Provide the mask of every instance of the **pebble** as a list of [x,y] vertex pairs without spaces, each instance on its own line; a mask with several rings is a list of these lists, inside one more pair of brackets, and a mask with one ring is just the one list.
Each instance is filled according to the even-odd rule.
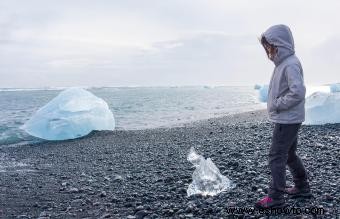
[[71,204],[72,207],[78,207],[82,206],[83,202],[84,202],[83,199],[76,199],[72,201]]
[[119,199],[115,197],[111,197],[111,201],[112,203],[116,203],[120,200]]
[[148,212],[144,210],[140,210],[136,212],[134,216],[138,219],[142,219],[143,218],[147,215],[148,215]]
[[115,175],[113,178],[113,182],[114,181],[118,182],[123,180],[123,177],[119,175]]
[[324,200],[329,201],[333,201],[334,199],[334,197],[328,194],[325,194],[324,196]]
[[124,204],[124,207],[128,207],[127,208],[135,206],[132,204],[134,203],[128,202]]
[[[30,217],[28,215],[24,214],[20,215],[19,215],[15,218],[20,219],[30,219]],[[37,219],[46,219],[44,218],[40,218],[40,217]],[[0,216],[1,216],[1,215],[0,214]]]
[[38,219],[42,219],[49,218],[51,216],[49,212],[44,211],[40,213]]
[[79,189],[74,187],[71,188],[67,191],[70,193],[78,193],[79,191]]
[[110,213],[106,213],[104,214],[99,218],[112,218],[112,215]]
[[106,197],[107,195],[108,194],[104,191],[101,191],[99,196],[102,197]]
[[144,208],[144,206],[140,205],[135,208],[136,211],[141,210],[145,209]]

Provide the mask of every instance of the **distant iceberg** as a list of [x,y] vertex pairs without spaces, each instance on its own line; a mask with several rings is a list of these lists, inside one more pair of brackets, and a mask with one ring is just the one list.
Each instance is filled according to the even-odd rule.
[[340,83],[335,83],[337,84],[331,84],[330,86],[330,90],[332,93],[339,92],[340,92]]
[[204,157],[196,153],[195,149],[191,147],[187,160],[193,164],[196,169],[195,170],[192,176],[193,181],[189,186],[187,190],[187,195],[189,196],[197,194],[213,196],[221,192],[234,188],[234,186],[230,180],[226,177],[221,174],[219,170],[210,158],[205,159]]
[[254,87],[255,90],[258,90],[258,98],[260,102],[265,102],[263,103],[267,102],[268,96],[268,90],[269,86],[267,85],[263,85],[255,84]]
[[115,121],[112,113],[109,108],[107,103],[102,99],[97,97],[91,93],[81,88],[68,88],[62,92],[48,103],[37,111],[22,127],[27,133],[33,136],[48,140],[59,140],[72,139],[84,136],[88,134],[93,130],[114,130],[115,126]]
[[257,84],[255,84],[254,87],[255,90],[259,90],[261,87],[261,85]]
[[259,91],[259,100],[262,102],[267,102],[268,96],[268,91],[269,87],[268,85],[264,85],[262,86],[258,89]]
[[329,123],[340,123],[340,92],[332,93],[317,92],[309,96],[306,100],[306,118],[304,124],[309,125],[319,125]]

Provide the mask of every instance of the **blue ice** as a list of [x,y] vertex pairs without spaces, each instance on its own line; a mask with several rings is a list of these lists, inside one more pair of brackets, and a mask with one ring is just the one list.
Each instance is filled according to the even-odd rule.
[[317,92],[311,95],[307,98],[306,99],[306,118],[304,123],[307,125],[319,125],[329,123],[340,123],[340,92],[333,93]]
[[114,130],[115,126],[115,122],[114,117],[107,104],[104,100],[81,88],[68,88],[60,93],[58,96],[53,99],[40,109],[21,127],[29,134],[36,137],[48,140],[59,140],[72,139],[84,136],[88,134],[93,130]]

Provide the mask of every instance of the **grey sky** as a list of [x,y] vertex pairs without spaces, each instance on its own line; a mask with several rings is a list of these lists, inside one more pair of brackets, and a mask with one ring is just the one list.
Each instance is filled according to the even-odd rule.
[[103,0],[99,1],[81,0],[60,0],[56,1],[36,0],[0,0],[0,87],[88,86],[127,86],[184,85],[252,85],[256,83],[268,83],[273,66],[266,58],[264,53],[256,38],[271,25],[281,23],[289,25],[294,33],[297,53],[301,60],[305,71],[306,84],[319,84],[340,82],[340,57],[339,53],[340,45],[340,1],[292,0],[285,1],[259,0],[239,0],[235,1],[219,0],[173,0],[169,1],[143,0]]

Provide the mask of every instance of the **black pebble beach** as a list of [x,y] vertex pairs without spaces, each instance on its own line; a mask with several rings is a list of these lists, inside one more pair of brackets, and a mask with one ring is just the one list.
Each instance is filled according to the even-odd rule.
[[[131,131],[109,131],[93,132],[88,136],[79,139],[55,142],[44,142],[30,145],[12,146],[0,146],[0,186],[0,218],[164,218],[229,218],[283,218],[340,218],[340,124],[333,124],[318,126],[301,126],[298,151],[308,171],[314,197],[309,199],[286,199],[289,207],[311,208],[316,207],[324,209],[324,215],[286,215],[272,216],[258,213],[252,214],[237,212],[233,214],[229,212],[230,208],[253,207],[255,202],[266,194],[266,190],[270,178],[267,157],[273,126],[268,122],[264,111],[256,111],[202,121],[173,128],[165,128]],[[191,182],[194,167],[186,160],[190,147],[194,147],[204,157],[210,157],[223,174],[236,183],[236,188],[213,197],[187,196],[186,189]],[[291,184],[291,175],[287,172],[287,185]]]

